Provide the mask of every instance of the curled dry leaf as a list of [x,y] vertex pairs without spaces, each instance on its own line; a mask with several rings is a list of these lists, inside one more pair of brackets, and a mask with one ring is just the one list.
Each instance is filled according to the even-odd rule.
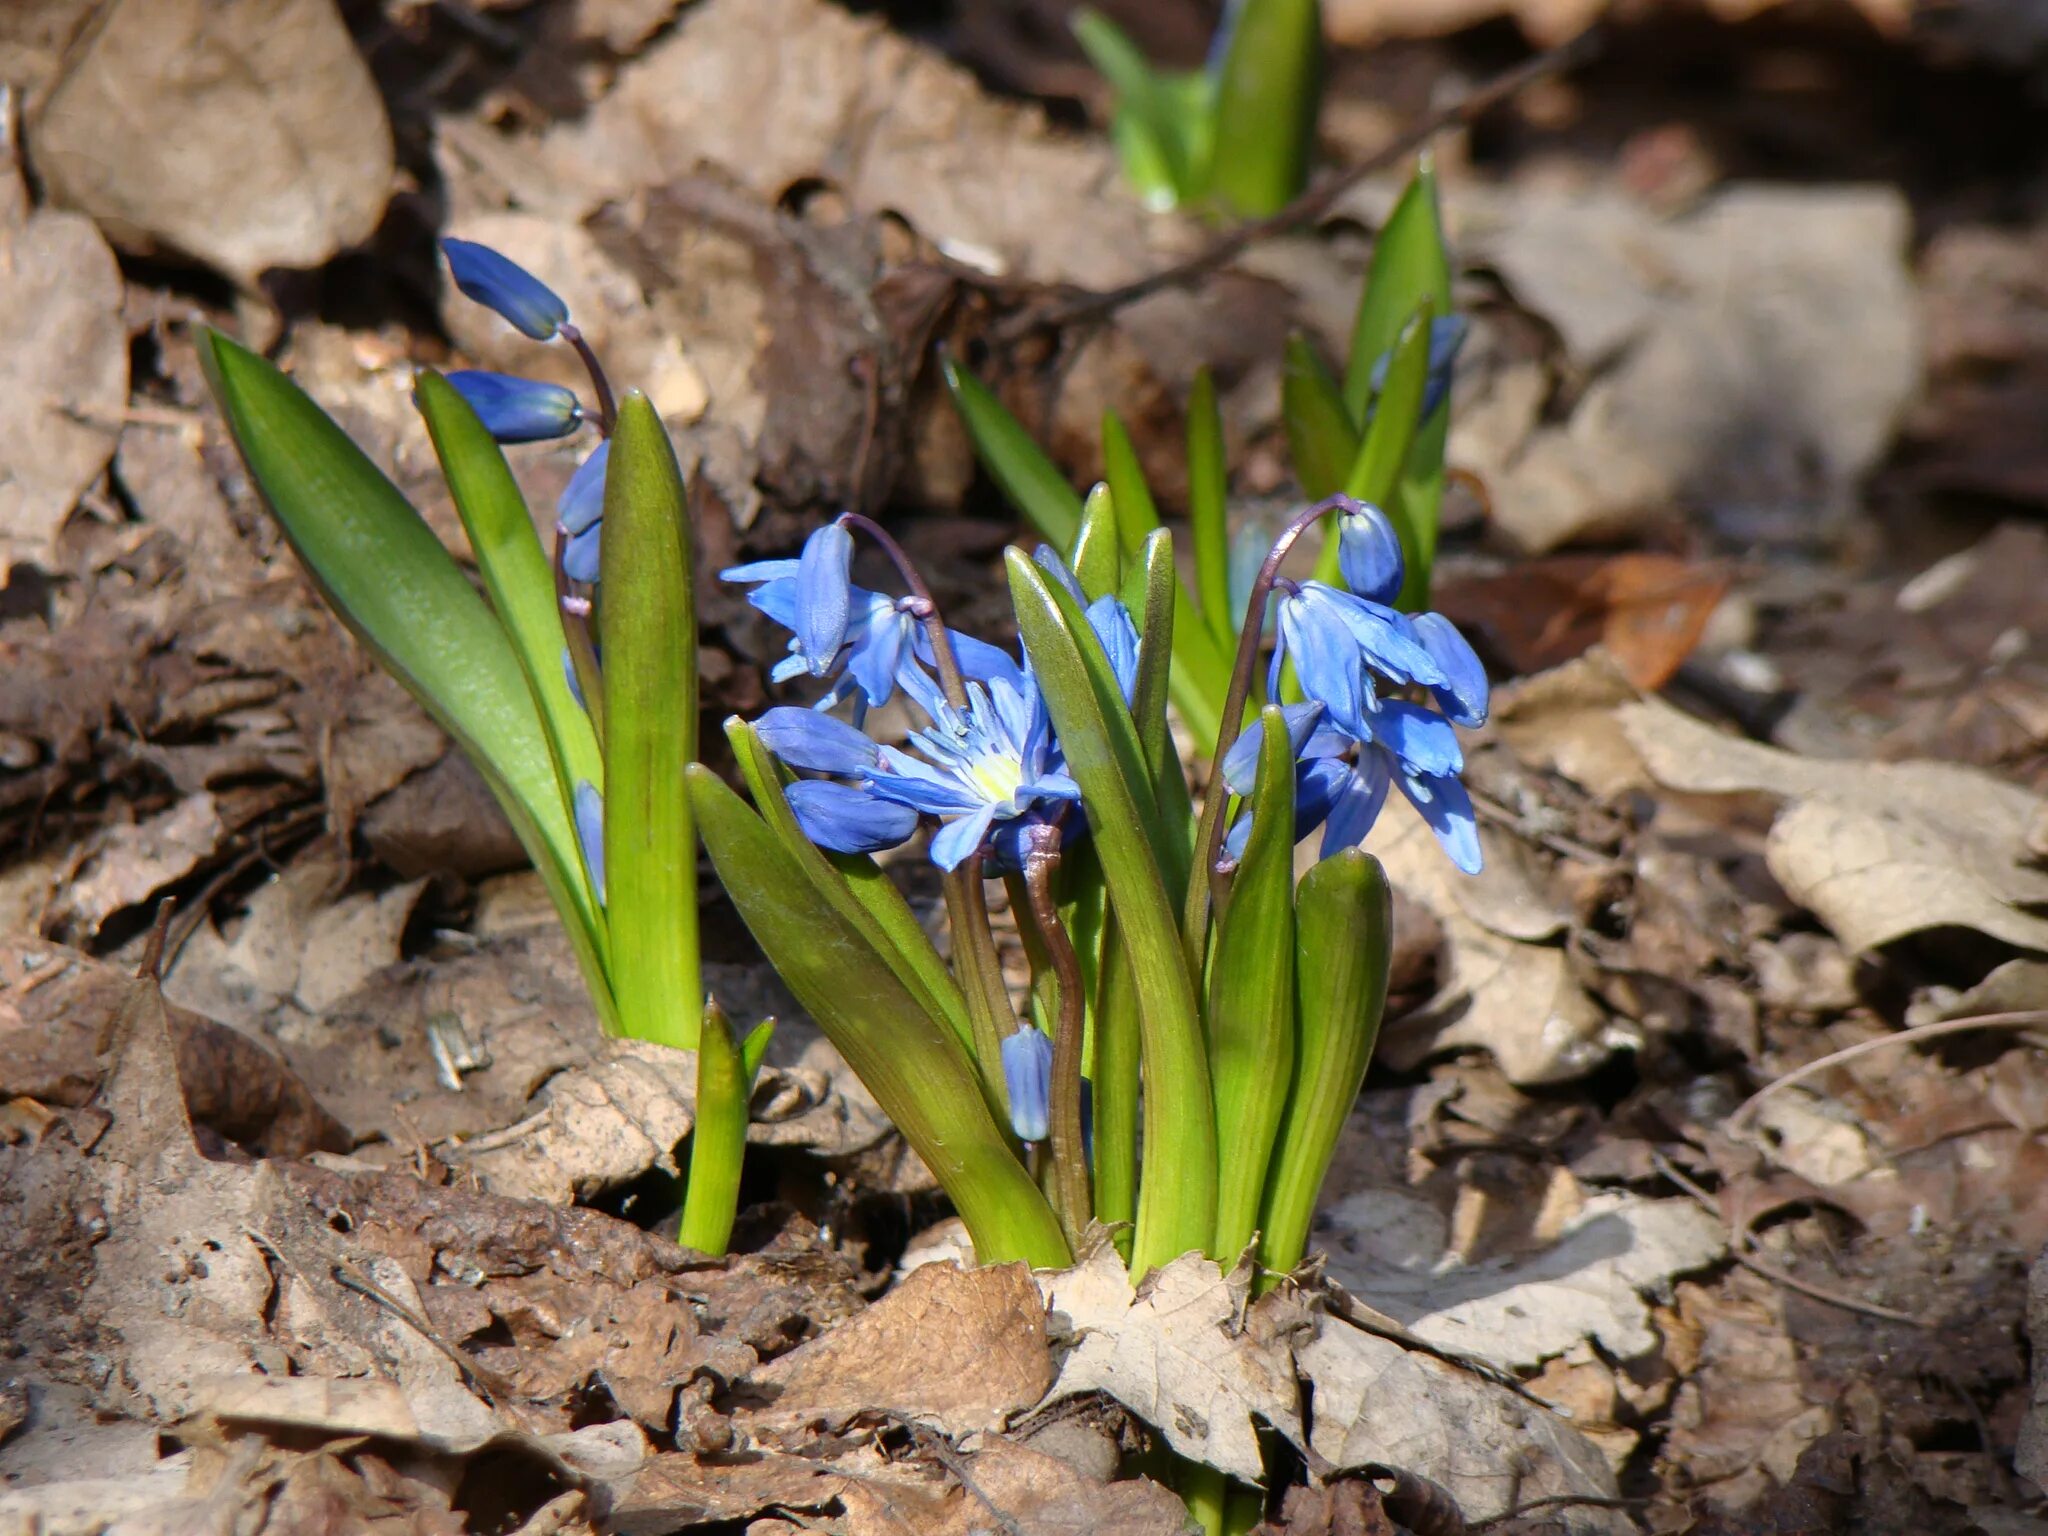
[[60,889],[49,917],[56,928],[90,940],[111,915],[145,901],[213,856],[226,835],[213,795],[201,792],[144,821],[111,826],[96,834],[84,847],[70,879]]
[[[265,269],[314,267],[373,233],[389,195],[394,168],[392,136],[380,94],[332,0],[112,0],[71,53],[28,128],[35,168],[55,201],[90,215],[122,246],[143,251],[167,249],[201,260],[250,287]],[[151,142],[178,147],[175,155],[120,153],[119,145]]]

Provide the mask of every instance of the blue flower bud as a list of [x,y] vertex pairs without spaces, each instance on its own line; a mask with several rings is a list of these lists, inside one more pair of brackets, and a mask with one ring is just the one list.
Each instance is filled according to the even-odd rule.
[[1054,1053],[1052,1042],[1038,1029],[1027,1024],[1001,1042],[1000,1048],[1012,1128],[1019,1139],[1028,1142],[1043,1141],[1048,1136],[1050,1080]]
[[520,443],[561,437],[576,429],[583,417],[576,394],[561,385],[478,370],[461,370],[447,374],[447,382],[459,391],[494,438],[503,443]]
[[844,526],[833,520],[813,532],[805,541],[798,564],[794,631],[813,677],[829,674],[847,634],[852,605],[851,579],[852,536]]
[[601,906],[606,900],[604,853],[603,806],[602,795],[590,781],[578,780],[573,795],[573,811],[575,828],[589,875]]
[[574,473],[558,500],[557,513],[559,524],[572,535],[584,533],[596,524],[602,516],[610,442],[607,438],[588,456]]
[[542,341],[552,339],[569,317],[564,301],[538,279],[501,254],[481,244],[448,237],[441,242],[458,289],[469,299],[495,311],[527,336]]
[[1361,502],[1339,518],[1339,565],[1346,585],[1354,594],[1375,602],[1392,605],[1398,595],[1405,577],[1405,561],[1399,536],[1388,517],[1378,508]]

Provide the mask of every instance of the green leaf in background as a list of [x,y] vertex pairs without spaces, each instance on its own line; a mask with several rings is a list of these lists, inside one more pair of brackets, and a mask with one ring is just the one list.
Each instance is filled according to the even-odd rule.
[[1221,646],[1229,646],[1236,638],[1230,619],[1227,509],[1228,484],[1222,421],[1212,376],[1205,366],[1197,371],[1190,394],[1187,423],[1188,484],[1190,534],[1201,613],[1208,630]]
[[1263,710],[1259,765],[1251,802],[1252,831],[1217,920],[1209,986],[1208,1038],[1220,1147],[1224,1149],[1218,1188],[1216,1252],[1226,1260],[1241,1252],[1258,1229],[1269,1158],[1287,1099],[1295,1046],[1293,878],[1295,763],[1283,712],[1271,704]]
[[1305,1250],[1316,1202],[1342,1129],[1356,1101],[1377,1038],[1386,997],[1391,946],[1391,898],[1385,874],[1378,861],[1354,847],[1318,862],[1302,880],[1296,892],[1294,983],[1299,1034],[1288,1098],[1269,1172],[1261,1226],[1263,1263],[1283,1273],[1298,1265]]
[[1153,785],[1159,842],[1156,851],[1169,898],[1177,901],[1185,886],[1192,859],[1193,813],[1187,782],[1165,711],[1173,674],[1179,664],[1172,644],[1183,589],[1175,569],[1171,535],[1161,528],[1147,538],[1135,567],[1127,574],[1123,601],[1136,620],[1141,640],[1130,713]]
[[984,1263],[1023,1261],[1040,1268],[1070,1263],[1071,1255],[1052,1209],[1012,1151],[1007,1133],[990,1113],[971,1064],[951,1028],[923,1007],[857,927],[845,920],[755,812],[708,769],[692,764],[686,773],[693,807],[721,881],[768,960],[951,1197]]
[[1372,375],[1380,359],[1391,351],[1401,330],[1424,299],[1432,301],[1437,315],[1450,313],[1450,265],[1440,221],[1437,186],[1432,162],[1426,154],[1379,232],[1354,321],[1344,381],[1344,400],[1353,422],[1363,421],[1373,393]]
[[1067,754],[1108,883],[1111,907],[1132,964],[1140,1024],[1144,1092],[1143,1169],[1131,1263],[1134,1277],[1189,1250],[1207,1250],[1212,1233],[1216,1174],[1216,1142],[1208,1068],[1193,982],[1148,830],[1154,818],[1153,793],[1136,734],[1119,695],[1108,709],[1084,650],[1085,622],[1075,628],[1044,575],[1022,551],[1012,548],[1005,558],[1020,632],[1033,658],[1055,728]]
[[562,914],[594,1004],[609,1030],[620,1025],[593,916],[597,909],[533,694],[507,632],[407,500],[332,420],[271,363],[217,333],[207,332],[199,349],[210,383],[249,471],[310,576],[335,612],[465,751],[491,787]]
[[1146,476],[1127,428],[1114,411],[1104,413],[1101,432],[1104,478],[1112,498],[1122,551],[1126,558],[1136,557],[1147,535],[1162,526]]
[[1091,602],[1106,594],[1118,591],[1122,583],[1122,556],[1117,518],[1108,484],[1098,484],[1086,499],[1080,533],[1072,553],[1071,566],[1084,594]]
[[1341,385],[1307,338],[1295,332],[1286,343],[1282,390],[1282,411],[1291,460],[1305,499],[1316,502],[1336,492],[1342,485],[1359,449],[1359,432],[1346,407]]
[[[1346,494],[1384,510],[1390,506],[1415,441],[1428,379],[1432,302],[1425,298],[1401,332],[1393,347],[1384,383],[1373,404],[1370,424],[1340,487]],[[1318,579],[1331,583],[1339,581],[1339,532],[1334,520],[1325,532],[1316,573]],[[1397,515],[1390,514],[1401,539],[1409,570],[1420,560],[1427,569],[1428,555],[1423,546],[1422,531],[1409,526]]]
[[622,1023],[630,1036],[684,1048],[696,1047],[703,999],[698,960],[695,835],[681,775],[696,756],[697,682],[694,586],[685,486],[666,429],[646,396],[633,391],[621,403],[606,473],[600,572],[602,651],[607,685],[604,844],[613,979]]
[[1214,143],[1205,190],[1233,212],[1259,218],[1277,211],[1305,188],[1314,147],[1321,91],[1321,18],[1318,0],[1243,0],[1225,48],[1216,83]]
[[942,365],[947,385],[980,459],[1004,493],[1049,543],[1063,554],[1071,550],[1080,529],[1083,503],[1064,475],[1031,438],[1021,424],[973,374],[948,357]]

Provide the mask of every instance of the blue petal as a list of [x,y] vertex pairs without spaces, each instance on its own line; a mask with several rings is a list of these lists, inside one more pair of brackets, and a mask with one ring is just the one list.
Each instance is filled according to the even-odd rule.
[[493,249],[474,242],[446,237],[441,243],[457,288],[468,298],[495,311],[529,337],[542,341],[553,338],[569,317],[564,301],[532,274]]
[[1417,705],[1396,701],[1383,703],[1371,719],[1373,739],[1396,757],[1405,772],[1448,776],[1462,770],[1463,760],[1455,729],[1443,716]]
[[1077,579],[1063,557],[1049,545],[1040,544],[1034,552],[1034,562],[1062,585],[1077,603],[1085,604],[1087,600]]
[[1409,617],[1384,604],[1312,581],[1303,584],[1303,596],[1315,593],[1319,601],[1350,633],[1369,667],[1396,682],[1412,681],[1436,687],[1445,681],[1439,665],[1415,635]]
[[445,377],[467,401],[492,436],[502,443],[517,443],[556,438],[573,432],[583,418],[576,394],[561,385],[479,370],[456,370]]
[[610,440],[606,439],[585,459],[572,476],[558,501],[557,516],[559,524],[572,534],[580,534],[595,525],[602,516]]
[[1311,582],[1282,600],[1279,619],[1280,651],[1292,660],[1303,694],[1326,705],[1334,724],[1356,735],[1364,735],[1362,720],[1372,698],[1359,646],[1339,609],[1330,600],[1336,593]]
[[[1225,756],[1223,768],[1225,783],[1232,792],[1240,795],[1249,794],[1254,787],[1263,738],[1263,718],[1258,718],[1246,728]],[[1324,705],[1312,700],[1304,703],[1283,706],[1283,714],[1289,736],[1291,756],[1300,757],[1323,715]]]
[[1412,620],[1413,631],[1437,664],[1447,681],[1431,690],[1446,715],[1458,724],[1474,728],[1486,722],[1491,694],[1485,669],[1468,641],[1449,619],[1433,611],[1415,615]]
[[781,558],[754,562],[726,568],[719,572],[719,580],[735,583],[761,582],[794,577],[798,574],[800,560]]
[[603,801],[600,793],[590,781],[578,781],[573,792],[573,817],[577,836],[593,888],[601,905],[606,902],[603,815]]
[[785,786],[784,795],[806,837],[821,848],[844,853],[867,853],[899,845],[917,829],[917,813],[905,806],[878,799],[862,789],[828,780],[801,780]]
[[871,783],[876,793],[924,812],[937,815],[955,815],[986,806],[988,802],[985,795],[931,765],[893,748],[883,748],[880,753],[884,769],[871,775]]
[[1354,594],[1380,603],[1392,604],[1402,587],[1405,572],[1404,557],[1399,537],[1390,520],[1379,508],[1361,503],[1341,516],[1339,523],[1339,563],[1345,583]]
[[799,561],[795,632],[811,662],[814,675],[825,676],[845,639],[852,612],[852,590],[850,576],[853,540],[848,530],[834,520],[819,528],[806,539]]
[[945,824],[932,839],[930,853],[932,862],[949,873],[967,858],[980,851],[987,842],[996,811],[993,805],[984,805],[971,814],[962,816]]
[[572,580],[585,583],[596,583],[600,576],[602,521],[593,524],[582,533],[572,536],[563,554],[564,573]]
[[1319,856],[1326,858],[1344,849],[1362,845],[1384,806],[1390,783],[1388,761],[1384,753],[1367,751],[1355,767],[1332,764],[1343,769],[1341,780],[1335,785]]
[[[948,639],[964,678],[986,682],[1001,679],[1020,689],[1023,685],[1023,670],[1009,654],[1001,648],[959,631],[948,629]],[[928,633],[920,623],[915,630],[916,655],[927,665],[936,665]]]
[[1461,781],[1452,776],[1401,775],[1400,782],[1403,792],[1421,814],[1454,864],[1466,874],[1479,874],[1483,864],[1471,799]]
[[875,767],[881,759],[881,749],[866,736],[841,720],[806,709],[780,705],[763,713],[752,726],[765,747],[780,760],[796,768],[845,775],[862,775]]
[[1027,1024],[1001,1042],[1000,1051],[1013,1132],[1025,1142],[1043,1141],[1049,1132],[1049,1091],[1054,1049],[1052,1042],[1037,1028]]
[[1131,703],[1136,683],[1139,654],[1139,635],[1129,612],[1116,596],[1107,594],[1085,608],[1085,617],[1103,647],[1126,704]]
[[565,645],[561,652],[561,663],[564,677],[569,691],[576,704],[587,712],[588,705],[582,690],[581,683],[575,669],[570,651]]
[[845,661],[846,669],[873,703],[884,703],[893,695],[910,654],[910,644],[916,621],[881,594],[862,594],[870,600],[866,613],[855,620]]

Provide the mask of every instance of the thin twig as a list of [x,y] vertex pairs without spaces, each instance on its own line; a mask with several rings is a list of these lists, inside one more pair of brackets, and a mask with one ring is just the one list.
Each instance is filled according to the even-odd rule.
[[1820,1302],[1885,1320],[1923,1328],[1931,1326],[1919,1317],[1808,1282],[1755,1258],[1751,1252],[1755,1239],[1753,1230],[1746,1225],[1739,1228],[1728,1222],[1714,1197],[1683,1173],[1659,1150],[1651,1149],[1652,1163],[1664,1177],[1722,1221],[1730,1239],[1732,1261],[1769,1281]]
[[331,1266],[330,1273],[336,1283],[382,1306],[409,1326],[429,1344],[453,1363],[461,1374],[493,1408],[498,1405],[498,1394],[506,1393],[508,1385],[441,1339],[426,1318],[405,1302],[392,1295],[359,1271],[351,1261],[343,1260]]
[[906,1430],[917,1448],[928,1453],[972,1496],[987,1509],[1005,1536],[1027,1536],[1015,1517],[1001,1507],[981,1488],[968,1469],[966,1459],[955,1450],[943,1433],[921,1423],[907,1415],[891,1410],[882,1410],[882,1416]]
[[1643,1498],[1561,1494],[1540,1497],[1518,1504],[1503,1513],[1469,1524],[1466,1529],[1473,1536],[1496,1528],[1535,1512],[1550,1508],[1569,1507],[1621,1510],[1641,1508],[1651,1502]]
[[1430,113],[1382,149],[1330,175],[1270,217],[1237,226],[1189,258],[1110,290],[1070,292],[1047,305],[1025,310],[992,330],[991,343],[1002,346],[1038,328],[1054,329],[1097,320],[1160,291],[1192,285],[1229,263],[1251,246],[1321,219],[1356,184],[1417,152],[1445,130],[1468,124],[1530,84],[1585,62],[1597,49],[1596,33],[1591,31],[1499,74],[1448,105]]
[[1805,1081],[1847,1061],[1887,1048],[1986,1028],[2021,1029],[2048,1026],[2048,1010],[2039,1009],[1976,1015],[1919,1025],[1834,1051],[1765,1084],[1733,1112],[1725,1124],[1731,1134],[1745,1128],[1763,1099],[1779,1091]]

